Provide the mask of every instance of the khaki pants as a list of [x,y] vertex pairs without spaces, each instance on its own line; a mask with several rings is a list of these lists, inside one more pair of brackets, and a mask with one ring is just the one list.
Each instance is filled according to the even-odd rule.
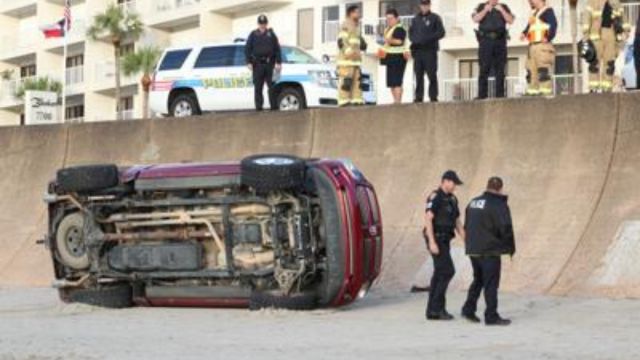
[[549,43],[537,43],[529,45],[529,50],[527,62],[527,79],[528,85],[526,93],[528,95],[553,95],[552,82],[552,78],[555,61],[555,49],[553,45]]
[[614,30],[610,28],[601,28],[601,39],[593,41],[596,51],[597,59],[595,63],[589,65],[589,87],[591,91],[601,90],[607,92],[611,91],[613,87],[613,80],[615,72],[615,63],[619,50]]
[[359,66],[340,66],[337,68],[339,81],[338,88],[338,106],[355,105],[360,105],[364,104],[363,96],[361,86],[361,70]]

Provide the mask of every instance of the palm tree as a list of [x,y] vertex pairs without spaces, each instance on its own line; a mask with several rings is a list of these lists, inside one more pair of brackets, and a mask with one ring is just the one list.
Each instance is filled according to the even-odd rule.
[[162,51],[156,47],[151,46],[147,46],[141,48],[134,53],[127,54],[123,59],[122,68],[125,76],[129,76],[142,73],[142,76],[140,81],[144,95],[143,96],[143,118],[149,118],[149,94],[152,81],[151,76],[159,60]]
[[574,77],[574,86],[572,90],[574,94],[580,93],[579,82],[579,62],[577,45],[578,27],[578,21],[577,8],[578,0],[569,0],[570,10],[570,25],[571,29],[572,43],[574,44],[572,54],[573,59]]
[[30,78],[24,80],[20,86],[16,89],[14,94],[16,98],[23,99],[27,91],[47,91],[54,92],[60,95],[62,91],[62,83],[47,76],[42,77]]
[[137,41],[142,35],[144,31],[144,25],[137,14],[126,10],[115,4],[110,4],[104,13],[99,14],[94,17],[93,23],[89,28],[87,32],[87,36],[95,41],[103,37],[109,40],[113,46],[115,62],[115,76],[116,82],[115,86],[116,108],[118,116],[120,116],[121,81],[120,80],[120,60],[122,42],[127,39]]

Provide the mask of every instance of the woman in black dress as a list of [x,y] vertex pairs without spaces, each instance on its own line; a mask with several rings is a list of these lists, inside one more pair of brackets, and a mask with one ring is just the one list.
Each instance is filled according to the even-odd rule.
[[399,104],[402,102],[403,90],[403,80],[409,54],[406,44],[407,33],[400,21],[398,11],[391,8],[386,11],[386,15],[387,27],[384,32],[384,45],[381,56],[383,64],[387,66],[387,87],[391,89],[395,104]]

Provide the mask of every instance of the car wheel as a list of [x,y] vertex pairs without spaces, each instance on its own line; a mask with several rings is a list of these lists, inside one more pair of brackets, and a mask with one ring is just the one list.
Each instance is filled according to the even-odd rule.
[[57,172],[57,185],[59,189],[64,192],[78,192],[80,193],[98,191],[104,190],[115,187],[119,184],[119,172],[117,166],[112,164],[106,165],[98,165],[78,166],[62,169]]
[[299,311],[311,310],[316,309],[318,304],[316,294],[309,292],[297,293],[289,295],[288,296],[278,292],[262,292],[254,291],[249,300],[249,309],[253,311],[264,309],[279,309]]
[[278,109],[281,111],[295,111],[300,110],[306,108],[305,99],[303,93],[299,90],[295,88],[287,87],[282,90],[278,95],[277,100]]
[[88,268],[90,263],[83,232],[85,217],[82,213],[76,212],[68,215],[64,217],[58,226],[56,232],[56,248],[62,263],[71,268],[77,270],[83,270]]
[[170,112],[171,116],[176,117],[192,117],[190,116],[200,115],[199,105],[196,98],[192,95],[183,94],[176,97],[171,104],[171,108]]
[[243,185],[250,187],[261,193],[280,190],[288,190],[300,187],[304,184],[306,165],[305,161],[299,158],[288,155],[277,155],[260,155],[248,157],[242,160],[241,165],[241,181]]
[[116,284],[112,285],[99,287],[78,289],[74,288],[59,289],[59,295],[61,300],[67,303],[79,303],[89,305],[115,309],[133,307],[132,296],[132,287],[128,284]]

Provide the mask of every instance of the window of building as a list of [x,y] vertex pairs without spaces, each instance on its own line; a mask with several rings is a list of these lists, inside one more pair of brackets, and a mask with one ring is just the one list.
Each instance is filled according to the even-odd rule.
[[194,68],[206,68],[225,67],[232,66],[234,62],[236,54],[236,46],[219,46],[217,47],[208,47],[203,49],[199,55],[197,59]]
[[[574,74],[573,57],[571,54],[565,54],[563,55],[557,55],[555,63],[555,74]],[[581,61],[579,61],[578,73],[582,73],[581,65]]]
[[30,65],[25,65],[20,67],[20,77],[23,78],[31,77],[36,76],[37,68],[35,64],[28,64]]
[[66,63],[66,67],[68,68],[72,68],[84,65],[84,56],[85,55],[81,54],[80,55],[70,56],[67,58]]
[[309,9],[302,9],[298,11],[297,38],[297,45],[305,49],[312,49],[314,45],[314,12],[313,8]]
[[383,1],[380,1],[379,8],[379,17],[382,18],[385,16],[386,12],[389,8],[393,8],[397,10],[400,16],[407,16],[414,15],[417,11],[419,4],[419,0],[387,0]]
[[179,50],[171,51],[167,52],[160,65],[159,70],[176,70],[181,68],[189,55],[191,51],[189,48],[184,50]]
[[84,105],[80,104],[81,105],[76,105],[67,107],[65,111],[65,120],[76,120],[84,118]]
[[133,110],[134,106],[134,100],[133,96],[125,96],[127,97],[122,97],[120,101],[120,107],[121,111],[128,111]]
[[323,8],[322,26],[323,28],[323,43],[335,41],[337,40],[337,38],[339,27],[340,10],[339,6],[331,6]]

